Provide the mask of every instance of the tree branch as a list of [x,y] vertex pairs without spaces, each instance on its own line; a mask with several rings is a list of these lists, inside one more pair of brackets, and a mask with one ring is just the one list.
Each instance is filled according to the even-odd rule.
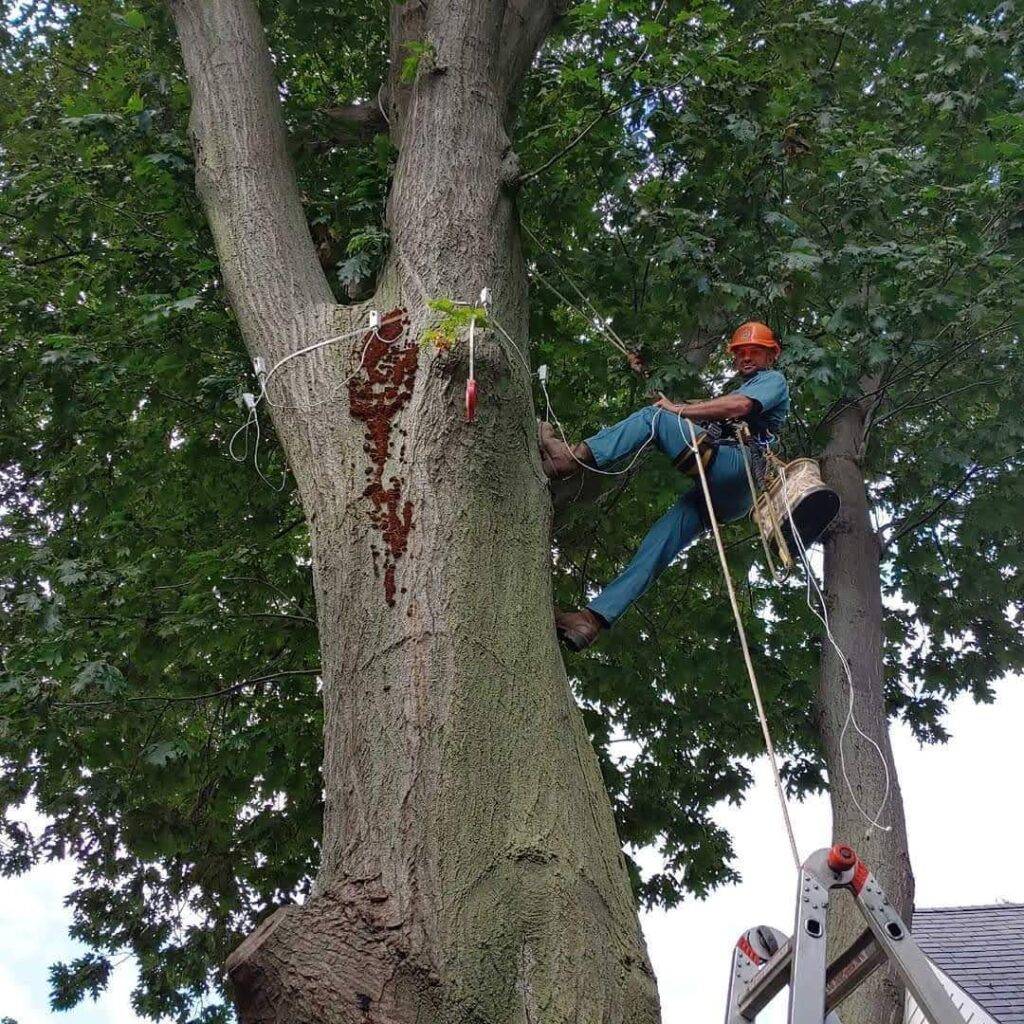
[[316,308],[335,304],[321,268],[305,218],[286,145],[286,137],[272,64],[254,0],[167,0],[176,26],[192,94],[190,129],[196,161],[196,184],[211,226],[229,298],[253,354],[278,354],[296,346],[299,327]]
[[502,46],[499,59],[499,80],[508,84],[510,97],[514,93],[555,22],[571,6],[571,0],[507,0],[501,34]]
[[520,176],[519,183],[521,185],[542,174],[552,166],[563,158],[585,139],[588,134],[599,124],[607,119],[613,112],[604,110],[589,122],[566,146],[543,164],[531,171]]
[[652,86],[612,108],[603,110],[578,133],[566,146],[542,165],[520,176],[518,184],[523,184],[543,173],[569,153],[600,123],[630,107],[641,102],[652,94],[666,89],[677,88],[681,83],[681,81],[662,86]]
[[150,695],[100,701],[82,702],[54,702],[53,706],[60,708],[92,708],[152,701],[171,703],[198,702],[233,694],[247,686],[298,675],[317,675],[322,670],[318,667],[304,670],[288,670],[245,680],[211,692],[193,695],[170,695],[166,694]]
[[351,104],[323,109],[323,113],[331,123],[333,141],[344,146],[359,145],[370,142],[377,134],[385,134],[390,130],[381,105],[374,104]]
[[914,399],[904,404],[895,407],[873,421],[872,428],[880,426],[889,419],[904,412],[926,406],[934,406],[948,398],[975,388],[999,383],[1002,378],[990,378],[968,384],[925,399],[920,399],[920,392],[914,395]]
[[972,464],[957,485],[947,492],[942,499],[925,512],[913,520],[905,518],[902,523],[895,525],[892,532],[882,543],[883,552],[888,550],[898,539],[906,534],[915,530],[931,520],[937,515],[982,471],[996,469],[1018,456],[1014,455],[1006,458],[992,466],[987,467],[979,463]]

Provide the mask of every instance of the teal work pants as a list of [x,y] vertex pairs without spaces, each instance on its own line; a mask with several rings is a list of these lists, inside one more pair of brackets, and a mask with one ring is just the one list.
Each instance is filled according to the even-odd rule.
[[[588,607],[609,625],[613,624],[674,560],[686,548],[709,527],[703,492],[697,479],[651,528],[633,558],[620,575],[605,588]],[[633,455],[649,440],[673,461],[690,445],[690,421],[649,405],[586,440],[599,469]],[[741,452],[737,446],[724,444],[719,447],[717,457],[708,471],[708,482],[715,512],[721,522],[738,519],[750,510],[751,500]],[[698,437],[702,429],[694,424]]]

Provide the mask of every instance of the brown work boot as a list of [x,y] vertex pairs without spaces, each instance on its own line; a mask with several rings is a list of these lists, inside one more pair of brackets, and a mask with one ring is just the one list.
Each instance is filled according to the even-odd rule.
[[545,421],[540,421],[538,431],[543,470],[550,479],[559,479],[572,476],[586,465],[594,465],[593,455],[584,441],[572,448],[555,433],[553,426]]
[[559,639],[574,651],[578,652],[592,645],[598,638],[602,629],[606,628],[606,622],[588,608],[577,612],[563,612],[555,609],[555,624]]

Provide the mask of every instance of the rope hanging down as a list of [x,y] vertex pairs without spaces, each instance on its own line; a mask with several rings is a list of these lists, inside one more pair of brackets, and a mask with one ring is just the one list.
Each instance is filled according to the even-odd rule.
[[[848,660],[832,631],[825,597],[812,566],[801,531],[797,528],[789,498],[789,487],[785,463],[769,452],[768,457],[781,478],[786,515],[806,580],[806,605],[824,627],[826,638],[838,658],[846,679],[848,691],[848,709],[839,737],[840,766],[843,779],[855,807],[867,825],[866,839],[875,828],[885,832],[891,831],[891,826],[881,825],[881,818],[891,796],[891,777],[888,763],[879,744],[864,731],[857,719],[855,709],[855,694],[852,671]],[[873,748],[882,766],[885,781],[883,796],[873,817],[861,804],[848,772],[845,753],[846,738],[852,725],[859,736]],[[760,526],[758,531],[771,577],[775,585],[782,585],[786,576],[777,571],[765,532]],[[741,443],[740,448],[752,500],[757,505],[757,493],[746,445]],[[812,591],[817,598],[817,605],[812,598]]]
[[[807,582],[806,600],[808,607],[823,625],[828,640],[837,655],[846,678],[848,689],[848,710],[839,738],[840,765],[843,777],[855,807],[867,824],[865,838],[869,838],[873,828],[888,833],[892,827],[882,825],[880,820],[891,796],[891,779],[888,763],[879,744],[863,730],[857,720],[855,712],[855,694],[852,670],[846,656],[832,632],[825,598],[812,567],[801,535],[790,515],[791,529],[805,573]],[[885,780],[883,796],[875,815],[871,816],[860,802],[848,774],[845,755],[845,741],[852,724],[855,730],[875,751],[882,766]],[[811,602],[812,586],[821,610]],[[779,465],[779,471],[786,487],[785,466]]]
[[755,702],[756,708],[772,771],[784,823],[796,869],[800,871],[802,863],[797,845],[779,769],[775,750],[755,670],[753,666],[746,634],[727,559],[716,514],[714,510],[708,481],[697,443],[697,435],[693,422],[686,420],[692,438],[688,440],[683,429],[683,416],[678,417],[679,430],[684,441],[695,455],[695,460],[721,566],[741,645],[744,660]]
[[[826,638],[836,653],[846,678],[848,690],[848,708],[839,739],[840,766],[843,779],[855,807],[867,825],[866,838],[870,837],[872,830],[891,831],[891,826],[883,826],[880,820],[891,795],[891,780],[889,767],[879,744],[862,729],[855,714],[855,694],[852,672],[849,662],[832,631],[825,598],[814,571],[801,533],[794,520],[789,499],[789,488],[785,464],[769,452],[768,456],[780,476],[786,514],[805,576],[807,607],[823,625]],[[851,724],[855,730],[875,751],[882,766],[885,780],[883,796],[876,813],[872,816],[861,804],[848,772],[845,754],[845,743]],[[764,530],[759,527],[759,533],[771,578],[776,585],[781,585],[786,577],[777,571]],[[741,442],[740,448],[752,500],[756,506],[757,494],[746,445]],[[812,599],[812,589],[817,598],[817,606]]]

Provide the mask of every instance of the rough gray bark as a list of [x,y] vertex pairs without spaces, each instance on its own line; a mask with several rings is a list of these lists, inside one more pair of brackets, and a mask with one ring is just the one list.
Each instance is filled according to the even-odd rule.
[[[842,757],[858,803],[874,817],[882,801],[885,787],[885,772],[876,750],[850,726],[840,751],[840,742],[848,710],[848,684],[840,662],[830,645],[824,644],[819,689],[819,723],[830,779],[834,842],[849,843],[878,877],[898,912],[910,923],[914,899],[914,881],[910,863],[902,799],[890,744],[885,705],[883,663],[883,613],[880,572],[880,540],[871,523],[863,470],[864,414],[859,406],[850,406],[835,419],[822,462],[823,477],[839,494],[843,504],[840,519],[825,542],[825,592],[833,633],[849,661],[853,676],[857,721],[865,733],[879,745],[888,767],[891,790],[880,822],[890,830],[869,829],[856,806],[842,772]],[[895,1024],[903,1019],[903,989],[894,976],[880,972],[841,1008],[843,1024]],[[834,953],[845,947],[864,929],[863,920],[844,896],[835,900],[830,939]]]
[[516,87],[557,13],[556,4],[534,0],[463,0],[392,7],[393,54],[410,38],[432,44],[412,86],[389,83],[389,118],[401,150],[388,210],[393,255],[371,304],[337,308],[316,259],[289,164],[270,59],[252,0],[170,0],[190,81],[198,187],[214,232],[228,293],[250,352],[274,363],[285,355],[365,320],[366,310],[407,311],[410,324],[387,325],[379,342],[368,335],[292,361],[271,384],[275,421],[310,524],[324,674],[325,735],[323,848],[316,893],[306,905],[278,912],[234,953],[228,965],[242,1022],[653,1022],[659,1018],[656,993],[610,808],[553,633],[549,559],[550,502],[537,459],[530,383],[519,356],[495,335],[483,337],[476,363],[483,398],[475,425],[463,422],[464,344],[450,353],[421,350],[414,330],[426,295],[469,301],[491,286],[495,315],[525,352],[527,297],[510,184],[517,173],[507,131]]

